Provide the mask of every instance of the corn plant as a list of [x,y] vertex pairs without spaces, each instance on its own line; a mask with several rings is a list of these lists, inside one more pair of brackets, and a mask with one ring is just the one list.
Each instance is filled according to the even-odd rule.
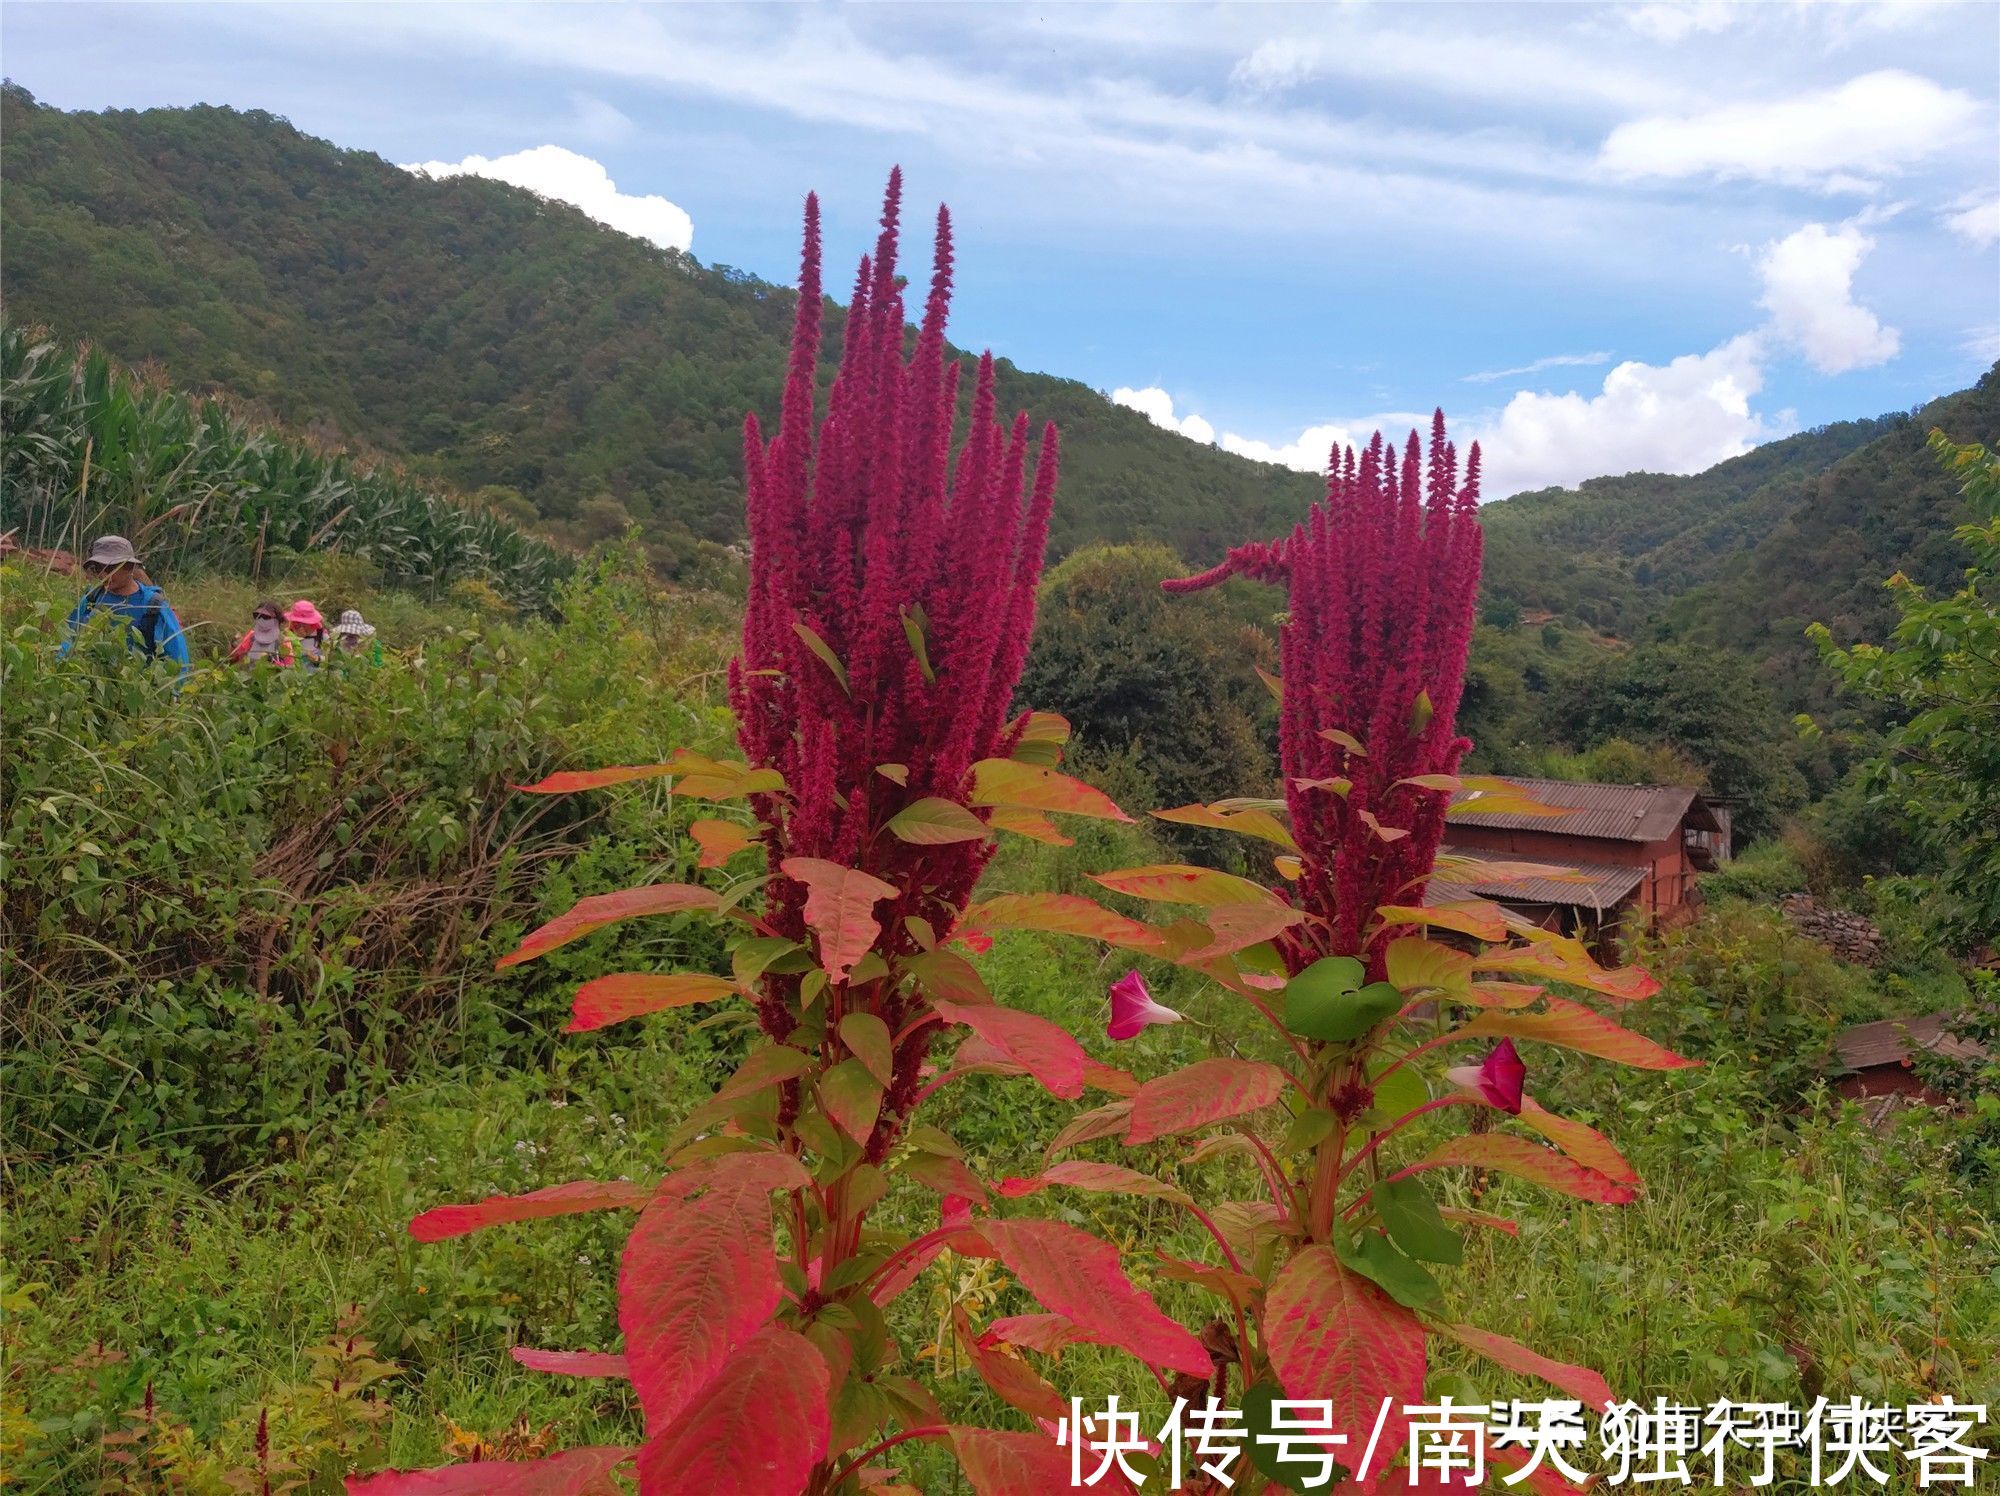
[[0,532],[14,531],[26,547],[79,550],[98,532],[123,533],[162,568],[195,565],[259,575],[313,553],[336,550],[364,558],[395,584],[442,589],[461,579],[482,579],[518,605],[544,610],[571,565],[562,554],[497,516],[385,467],[364,469],[347,456],[272,433],[215,399],[197,400],[129,373],[97,349],[69,349],[35,330],[0,326]]

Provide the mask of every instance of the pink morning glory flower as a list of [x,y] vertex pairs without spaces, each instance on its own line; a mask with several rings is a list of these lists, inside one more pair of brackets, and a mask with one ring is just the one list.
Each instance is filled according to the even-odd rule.
[[1106,1032],[1113,1041],[1132,1038],[1150,1025],[1180,1022],[1182,1015],[1155,1002],[1140,974],[1135,969],[1119,979],[1109,989],[1112,1013]]
[[1522,1108],[1526,1069],[1511,1039],[1502,1039],[1478,1067],[1455,1067],[1447,1072],[1447,1078],[1467,1089],[1476,1091],[1489,1104],[1512,1115],[1518,1115]]

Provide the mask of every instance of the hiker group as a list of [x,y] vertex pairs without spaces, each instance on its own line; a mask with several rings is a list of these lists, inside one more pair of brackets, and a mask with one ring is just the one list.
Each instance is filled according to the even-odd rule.
[[[182,679],[190,672],[191,660],[184,628],[162,589],[151,580],[129,539],[107,534],[94,540],[82,566],[92,583],[70,614],[61,651],[67,654],[80,629],[94,617],[107,614],[124,622],[126,646],[152,661],[165,660],[176,665]],[[330,628],[313,602],[300,598],[284,609],[269,599],[255,605],[251,624],[228,655],[229,662],[249,669],[264,664],[280,669],[316,670],[345,658],[381,664],[383,655],[376,628],[356,609],[346,609]]]

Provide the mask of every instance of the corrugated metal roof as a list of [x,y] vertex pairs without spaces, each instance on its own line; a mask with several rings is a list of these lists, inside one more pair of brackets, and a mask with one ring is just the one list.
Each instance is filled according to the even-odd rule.
[[[1557,815],[1508,812],[1464,818],[1459,824],[1543,831],[1588,838],[1653,842],[1671,838],[1691,812],[1699,829],[1715,829],[1713,815],[1694,789],[1685,787],[1620,785],[1511,777],[1506,782],[1518,786],[1538,802],[1562,809]],[[1474,793],[1463,789],[1453,795],[1453,806],[1462,806]]]
[[1913,1052],[1922,1051],[1963,1059],[1984,1058],[1985,1051],[1978,1045],[1947,1030],[1945,1014],[1893,1019],[1850,1027],[1839,1034],[1835,1043],[1842,1065],[1851,1072],[1886,1065],[1898,1065]]
[[[1450,878],[1434,878],[1426,888],[1425,903],[1435,905],[1476,897],[1515,903],[1539,903],[1607,910],[1615,908],[1636,889],[1647,871],[1642,867],[1587,863],[1562,863],[1563,875],[1554,876],[1462,881],[1472,870],[1463,867],[1453,869]],[[1444,850],[1458,856],[1467,856],[1466,849],[1447,846]]]

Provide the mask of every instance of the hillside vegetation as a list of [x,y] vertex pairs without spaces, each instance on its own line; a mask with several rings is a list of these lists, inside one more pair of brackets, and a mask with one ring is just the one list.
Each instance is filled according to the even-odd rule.
[[[0,100],[4,289],[10,316],[100,344],[125,361],[157,361],[177,384],[251,399],[285,422],[381,452],[587,542],[610,537],[635,518],[670,568],[684,570],[743,536],[740,475],[743,412],[774,418],[794,292],[600,227],[572,208],[490,180],[418,178],[367,152],[342,150],[270,115],[215,107],[65,114],[9,84]],[[999,361],[998,401],[1059,424],[1064,436],[1064,495],[1051,536],[1058,552],[1095,539],[1161,539],[1183,555],[1214,559],[1229,544],[1290,525],[1320,491],[1313,478],[1187,442],[1077,382],[1019,370]],[[838,359],[844,315],[831,305],[824,372]]]

